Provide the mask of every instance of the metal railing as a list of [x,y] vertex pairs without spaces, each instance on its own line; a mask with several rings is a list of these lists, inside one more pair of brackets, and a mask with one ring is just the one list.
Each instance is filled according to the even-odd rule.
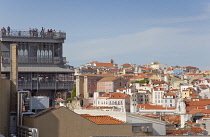
[[[23,64],[27,63],[38,64],[36,63],[41,64],[46,63],[53,64],[51,63],[56,64],[63,64],[61,63],[65,64],[66,62],[66,58],[64,57],[55,57],[51,58],[43,57],[37,58],[39,57],[28,57],[28,56],[26,57],[22,56],[18,56],[18,63],[23,63]],[[3,57],[2,62],[3,63],[8,63],[6,64],[10,63],[10,57]]]
[[73,81],[67,81],[51,82],[43,82],[35,81],[29,82],[19,81],[18,84],[18,88],[21,89],[59,89],[57,90],[62,89],[71,89],[73,85],[72,82]]
[[39,132],[37,128],[32,128],[24,126],[18,126],[17,131],[17,136],[20,137],[39,137]]
[[50,39],[66,39],[66,33],[64,32],[50,32],[34,31],[0,31],[0,37],[4,38],[5,37],[22,37],[27,38],[25,37],[32,38],[43,38],[47,39],[45,38]]

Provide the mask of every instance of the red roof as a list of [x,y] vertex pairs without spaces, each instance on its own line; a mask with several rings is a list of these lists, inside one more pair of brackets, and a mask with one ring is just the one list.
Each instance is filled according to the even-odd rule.
[[153,84],[164,84],[166,82],[164,81],[152,81]]
[[112,117],[106,115],[102,116],[92,116],[88,114],[82,114],[80,115],[91,121],[97,124],[125,124],[125,122]]
[[120,66],[131,66],[131,64],[127,63],[122,65]]
[[95,63],[97,67],[115,67],[115,64],[113,63]]
[[109,99],[129,99],[130,97],[130,95],[122,93],[116,92],[112,93],[106,93],[99,97],[109,97]]
[[144,110],[148,109],[152,110],[150,109],[154,110],[158,109],[162,110],[160,109],[165,110],[169,109],[172,110],[176,108],[172,107],[167,107],[169,108],[164,107],[161,105],[157,105],[143,104],[138,104],[138,106],[137,107],[145,109]]
[[186,108],[187,112],[189,112],[194,109],[205,109],[206,104],[207,105],[210,105],[210,99],[199,99],[199,101],[186,100],[185,103],[186,101]]
[[56,101],[65,101],[61,98],[56,98]]
[[187,68],[195,68],[197,67],[189,66],[184,67]]

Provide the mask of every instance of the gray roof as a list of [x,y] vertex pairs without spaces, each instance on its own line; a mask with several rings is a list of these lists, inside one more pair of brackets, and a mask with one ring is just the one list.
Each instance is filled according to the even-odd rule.
[[[75,71],[72,69],[57,67],[18,67],[18,72],[62,72],[66,73],[73,72]],[[8,72],[10,71],[10,67],[2,67],[2,72]]]

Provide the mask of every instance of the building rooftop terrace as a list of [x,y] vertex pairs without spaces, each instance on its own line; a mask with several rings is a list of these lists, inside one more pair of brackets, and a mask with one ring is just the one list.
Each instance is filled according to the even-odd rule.
[[65,32],[57,31],[46,31],[48,32],[35,30],[23,31],[8,31],[1,29],[0,32],[0,38],[34,38],[49,39],[66,39],[66,34]]

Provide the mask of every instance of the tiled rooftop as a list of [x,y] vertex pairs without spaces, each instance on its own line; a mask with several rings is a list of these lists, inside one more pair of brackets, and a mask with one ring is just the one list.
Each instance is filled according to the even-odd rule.
[[91,121],[97,124],[125,124],[125,122],[112,117],[106,115],[102,116],[94,116],[87,114],[82,114],[80,115]]
[[109,97],[109,99],[129,99],[130,97],[130,95],[122,93],[116,92],[112,93],[106,93],[99,97]]
[[155,110],[159,109],[166,110],[173,110],[176,108],[172,107],[167,107],[169,108],[164,107],[161,105],[157,105],[143,104],[138,104],[139,109],[140,107],[144,109],[144,110],[148,109],[152,110],[150,109]]

